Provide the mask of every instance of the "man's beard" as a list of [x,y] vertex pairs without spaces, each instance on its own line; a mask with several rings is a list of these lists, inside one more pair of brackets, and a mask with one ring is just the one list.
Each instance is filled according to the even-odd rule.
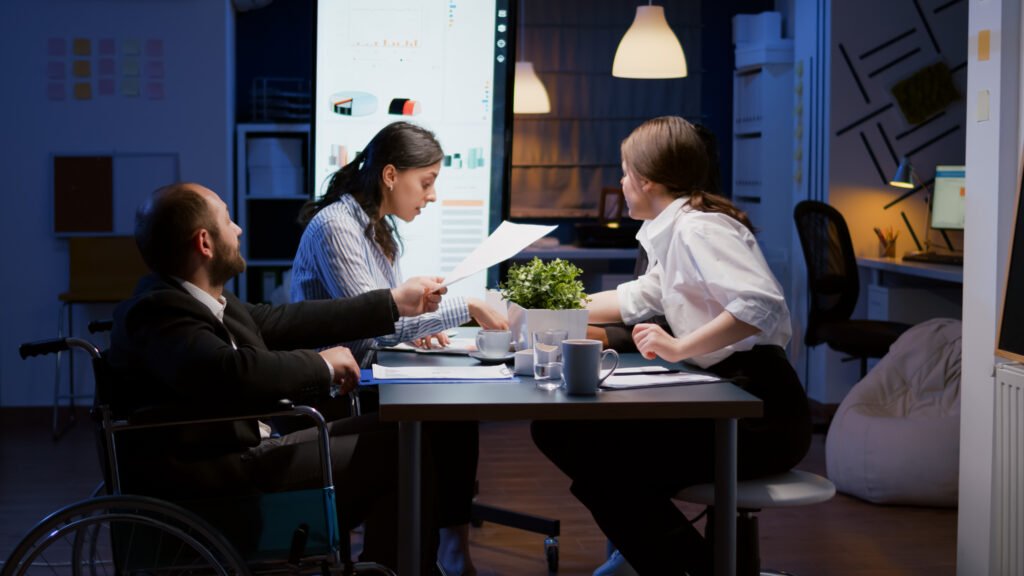
[[222,286],[237,275],[246,270],[246,263],[244,259],[237,248],[233,249],[222,242],[218,238],[215,242],[216,251],[214,257],[211,262],[210,275],[211,284]]

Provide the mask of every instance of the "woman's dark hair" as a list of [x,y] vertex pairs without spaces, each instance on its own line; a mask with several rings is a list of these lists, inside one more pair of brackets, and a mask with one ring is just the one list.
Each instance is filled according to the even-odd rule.
[[648,120],[635,129],[621,144],[622,157],[627,167],[641,177],[666,186],[673,196],[688,198],[690,206],[697,211],[723,213],[737,220],[753,232],[754,228],[748,216],[728,199],[719,194],[720,182],[717,145],[713,134],[703,126],[695,125],[680,117],[666,116]]
[[380,211],[383,197],[382,187],[383,169],[390,164],[399,171],[430,166],[441,161],[444,155],[441,146],[432,132],[422,127],[406,122],[395,122],[381,129],[352,161],[335,172],[329,182],[326,194],[320,199],[307,202],[300,211],[299,223],[306,226],[320,210],[348,194],[356,200],[369,217],[370,222],[364,231],[367,237],[377,243],[392,261],[398,254],[399,240],[393,217],[381,218]]

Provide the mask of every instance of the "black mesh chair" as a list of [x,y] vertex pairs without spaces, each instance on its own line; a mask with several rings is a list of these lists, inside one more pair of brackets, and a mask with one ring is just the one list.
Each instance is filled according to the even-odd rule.
[[861,378],[867,373],[867,358],[880,358],[887,353],[891,345],[911,325],[895,322],[851,319],[859,294],[859,281],[856,260],[848,227],[841,213],[830,205],[817,201],[805,200],[795,206],[794,217],[807,267],[808,285],[810,307],[805,338],[805,345],[812,346],[824,343],[833,349],[860,361]]

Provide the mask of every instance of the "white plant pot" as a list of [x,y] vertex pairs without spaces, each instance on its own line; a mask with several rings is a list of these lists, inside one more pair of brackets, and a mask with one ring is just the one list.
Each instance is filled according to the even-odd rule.
[[508,302],[508,320],[516,350],[528,349],[532,347],[531,337],[532,333],[549,329],[556,329],[567,330],[569,338],[586,338],[589,311],[584,309],[572,310],[524,309],[516,303]]

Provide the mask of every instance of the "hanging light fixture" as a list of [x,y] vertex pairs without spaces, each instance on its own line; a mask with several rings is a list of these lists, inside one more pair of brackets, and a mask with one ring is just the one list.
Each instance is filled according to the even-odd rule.
[[[546,90],[541,80],[534,70],[532,62],[517,60],[515,69],[513,111],[516,114],[545,114],[550,112],[550,101]],[[522,54],[526,50],[523,41],[523,26],[525,10],[525,0],[520,0],[520,17],[517,25],[519,29],[519,43],[518,53]]]
[[686,77],[688,73],[686,59],[682,46],[666,20],[663,6],[655,6],[650,4],[637,7],[635,19],[619,43],[613,62],[612,75],[621,78],[652,79],[661,79]]

